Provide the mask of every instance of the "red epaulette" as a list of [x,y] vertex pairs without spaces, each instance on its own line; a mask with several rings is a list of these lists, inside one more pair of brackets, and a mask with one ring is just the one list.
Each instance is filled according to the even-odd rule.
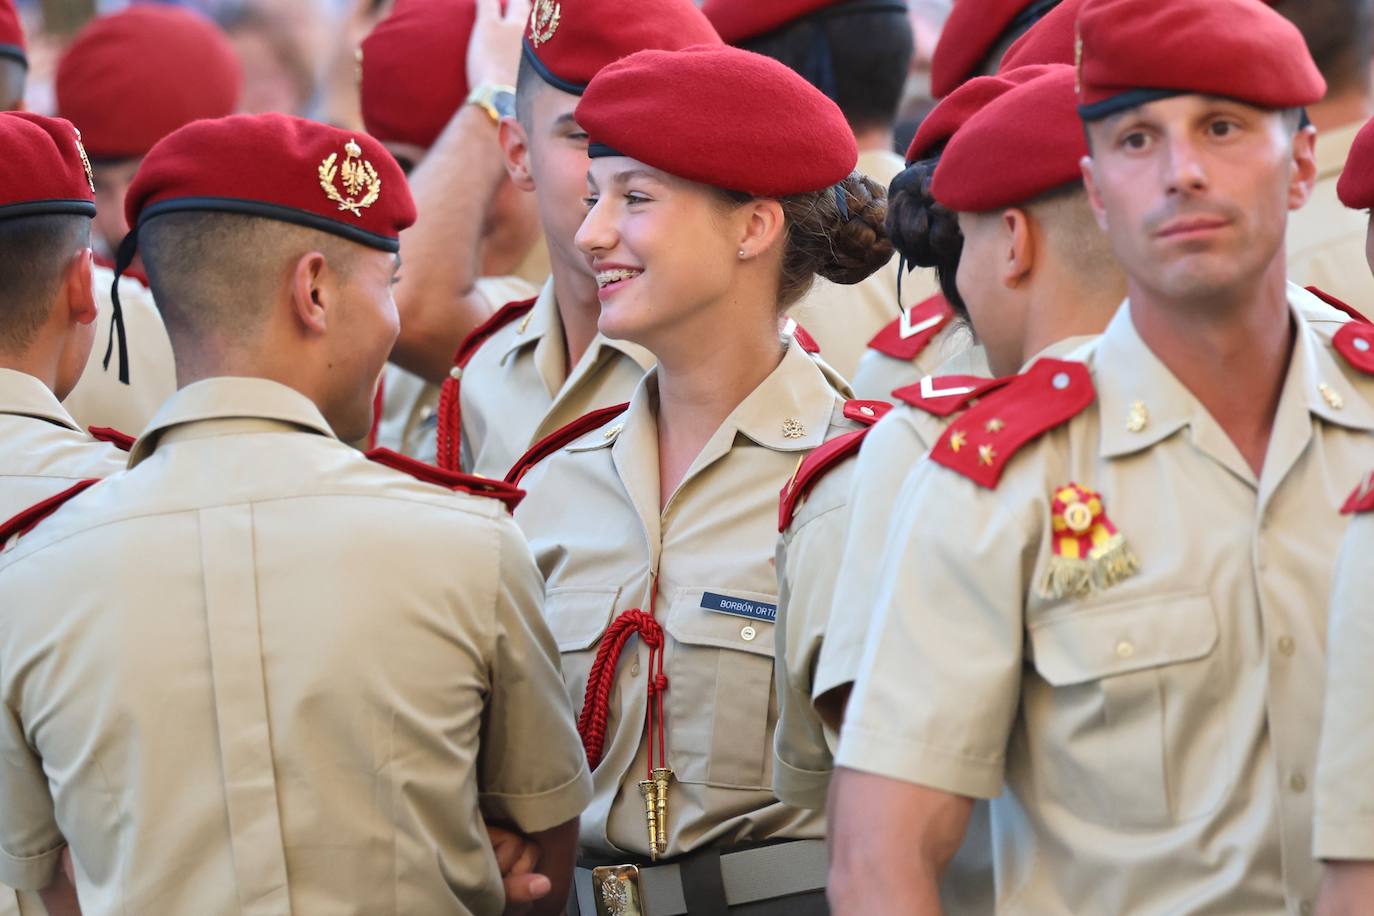
[[908,361],[913,360],[921,354],[939,332],[949,324],[955,316],[954,310],[943,295],[936,294],[905,311],[882,329],[869,341],[868,347],[893,358]]
[[986,397],[949,425],[929,455],[933,460],[990,489],[995,488],[1007,463],[1022,446],[1080,413],[1096,399],[1090,371],[1081,363],[1046,358],[1037,361],[1024,374],[1014,377],[992,397]]
[[442,382],[437,412],[436,443],[436,464],[442,469],[459,472],[461,465],[461,418],[460,387],[462,373],[480,348],[500,330],[530,312],[537,301],[537,297],[522,301],[507,303],[471,332],[460,345],[455,354],[449,377]]
[[27,534],[41,522],[55,512],[65,503],[98,482],[100,478],[92,478],[83,480],[60,492],[18,513],[0,526],[0,547],[9,542],[11,538]]
[[1374,471],[1365,476],[1351,494],[1341,509],[1342,514],[1354,514],[1374,511]]
[[518,485],[528,471],[545,458],[589,432],[603,425],[612,418],[624,412],[629,406],[629,402],[594,410],[551,433],[533,445],[512,467],[504,479],[508,484]]
[[427,483],[431,483],[456,491],[497,499],[504,503],[512,513],[525,495],[523,491],[504,482],[440,468],[386,448],[375,448],[364,453],[368,459]]
[[883,401],[852,400],[845,403],[844,415],[848,418],[864,424],[863,428],[842,435],[827,441],[809,453],[780,493],[779,532],[785,531],[792,521],[796,510],[825,474],[858,452],[864,437],[876,422],[891,409],[891,405]]
[[125,452],[129,452],[136,441],[134,437],[113,428],[92,426],[88,428],[88,434],[97,441],[108,443]]
[[788,318],[783,328],[783,336],[794,339],[804,352],[813,355],[821,354],[821,347],[812,335],[808,332],[794,319]]
[[1327,304],[1345,313],[1354,320],[1366,323],[1370,323],[1368,319],[1352,306],[1315,286],[1307,286],[1306,290]]
[[892,392],[893,397],[911,406],[938,417],[947,418],[960,411],[976,400],[1008,384],[1015,377],[999,378],[989,378],[967,375],[949,375],[945,376],[925,376],[917,383],[899,388]]
[[1332,345],[1341,356],[1354,367],[1363,373],[1374,375],[1374,324],[1357,321],[1352,321],[1342,326],[1332,338]]

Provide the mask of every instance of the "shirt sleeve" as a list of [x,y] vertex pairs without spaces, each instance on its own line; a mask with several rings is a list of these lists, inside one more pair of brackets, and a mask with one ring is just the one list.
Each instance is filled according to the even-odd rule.
[[9,705],[0,706],[0,883],[19,889],[36,891],[48,887],[59,865],[65,842],[57,826],[53,802],[41,761],[27,741],[17,714]]
[[902,488],[893,508],[893,523],[878,578],[871,626],[842,732],[837,765],[972,797],[990,798],[1002,791],[1007,741],[1019,706],[1023,659],[1025,594],[1038,544],[1030,507],[1017,509],[1005,495],[985,489],[929,460],[922,460]]
[[513,522],[501,520],[500,570],[491,661],[491,690],[481,748],[481,805],[486,816],[510,821],[526,833],[546,830],[579,816],[592,797],[591,779],[559,666],[557,648],[542,615],[543,587],[529,549]]

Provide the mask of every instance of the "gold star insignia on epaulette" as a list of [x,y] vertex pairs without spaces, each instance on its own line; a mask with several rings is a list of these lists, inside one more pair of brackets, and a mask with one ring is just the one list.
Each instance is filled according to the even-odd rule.
[[949,438],[949,445],[952,451],[957,453],[966,444],[967,440],[966,435],[961,431],[954,431]]
[[978,447],[980,463],[987,466],[991,466],[998,455],[991,444],[983,444]]
[[997,433],[1004,429],[1006,425],[1004,421],[998,418],[994,418],[985,423],[985,430],[989,433]]

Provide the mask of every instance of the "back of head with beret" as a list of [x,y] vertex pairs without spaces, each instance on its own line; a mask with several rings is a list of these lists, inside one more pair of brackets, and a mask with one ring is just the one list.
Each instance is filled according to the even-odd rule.
[[26,45],[23,27],[14,0],[0,0],[0,57],[8,58],[19,61],[27,66]]

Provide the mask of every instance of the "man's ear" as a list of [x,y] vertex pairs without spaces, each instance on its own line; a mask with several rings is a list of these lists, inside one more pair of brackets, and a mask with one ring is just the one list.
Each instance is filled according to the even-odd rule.
[[738,247],[748,257],[753,257],[769,249],[783,234],[785,227],[785,218],[780,201],[770,199],[759,199],[744,205],[743,219]]
[[1289,185],[1288,205],[1290,210],[1300,209],[1310,198],[1315,185],[1318,169],[1316,157],[1317,129],[1310,125],[1297,131],[1293,139],[1293,170]]
[[1085,155],[1080,161],[1080,167],[1089,205],[1100,228],[1103,232],[1107,231],[1107,224],[1105,210],[1096,181],[1094,161],[1090,155]]
[[291,304],[293,312],[305,333],[313,335],[323,334],[327,326],[327,319],[335,304],[335,272],[330,269],[325,255],[316,250],[300,256],[292,267],[290,277]]
[[63,271],[62,288],[69,320],[74,323],[83,325],[90,324],[96,320],[97,310],[94,294],[93,253],[91,247],[84,247],[72,255]]
[[1029,214],[1020,208],[1011,208],[1003,212],[1001,219],[1005,245],[1000,268],[1002,285],[1014,290],[1028,280],[1035,262],[1037,242]]
[[516,118],[506,117],[501,120],[498,130],[498,140],[501,146],[507,171],[514,185],[523,191],[532,192],[535,188],[529,164],[529,149],[528,138],[524,128]]

